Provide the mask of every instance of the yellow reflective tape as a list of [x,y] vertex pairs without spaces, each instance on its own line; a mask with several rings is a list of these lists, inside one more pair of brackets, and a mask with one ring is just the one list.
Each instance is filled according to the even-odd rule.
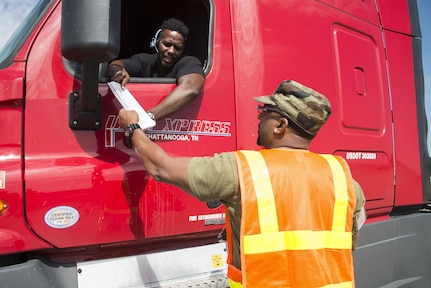
[[[348,281],[346,282],[333,284],[329,284],[324,286],[318,287],[321,288],[351,288],[353,287],[353,283],[352,281]],[[242,288],[242,284],[234,281],[229,278],[228,279],[228,283],[230,288]]]
[[257,200],[259,218],[261,233],[269,233],[279,231],[276,209],[274,196],[270,179],[267,167],[262,155],[256,151],[241,151],[245,157],[249,165],[251,175]]
[[322,288],[351,288],[353,287],[353,283],[352,281],[348,281],[346,282],[334,284],[330,284],[323,286],[319,287]]
[[346,176],[343,169],[341,165],[335,157],[331,155],[324,155],[320,154],[328,163],[332,171],[334,182],[335,199],[334,210],[333,218],[332,231],[339,231],[337,232],[345,231],[348,205],[348,198]]
[[229,277],[228,279],[229,287],[232,288],[242,288],[242,284],[238,282],[236,282],[232,280]]
[[304,250],[329,249],[351,249],[352,243],[352,237],[351,233],[347,232],[319,231],[302,230],[298,231],[284,231],[265,234],[245,235],[243,240],[244,244],[244,254],[249,254],[266,253],[287,250]]

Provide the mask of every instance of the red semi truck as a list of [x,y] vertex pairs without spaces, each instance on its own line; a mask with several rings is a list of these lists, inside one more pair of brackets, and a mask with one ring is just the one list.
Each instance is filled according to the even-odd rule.
[[[270,93],[282,79],[294,79],[312,87],[326,95],[332,103],[333,114],[312,145],[311,150],[343,156],[351,166],[353,176],[362,186],[367,199],[366,210],[368,219],[361,232],[358,250],[354,251],[356,287],[431,287],[431,281],[431,189],[431,163],[428,149],[424,69],[423,60],[429,51],[422,49],[424,32],[431,29],[422,24],[429,4],[422,0],[164,0],[150,1],[90,0],[35,0],[31,11],[18,17],[20,24],[0,51],[0,287],[226,287],[226,249],[216,236],[224,228],[225,210],[219,203],[201,203],[175,187],[155,181],[142,166],[133,150],[125,146],[117,115],[120,106],[107,85],[106,68],[110,60],[127,57],[139,52],[151,52],[149,44],[160,23],[171,16],[180,19],[191,29],[186,52],[202,60],[206,76],[204,91],[186,108],[158,122],[147,134],[171,155],[200,156],[237,149],[256,149],[257,113],[253,97]],[[145,109],[151,108],[176,87],[175,79],[147,78],[134,77],[126,86]]]

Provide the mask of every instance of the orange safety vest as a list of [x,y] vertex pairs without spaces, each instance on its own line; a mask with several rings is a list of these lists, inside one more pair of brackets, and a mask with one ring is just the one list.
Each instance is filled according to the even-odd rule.
[[232,265],[232,233],[229,221],[226,222],[228,249],[228,279],[231,287],[312,287],[349,288],[354,287],[353,263],[351,250],[352,244],[352,229],[353,215],[356,199],[350,169],[343,158],[330,155],[322,155],[303,150],[270,149],[258,151],[237,151],[235,155],[237,159],[240,182],[242,213],[240,237],[241,261],[241,271]]

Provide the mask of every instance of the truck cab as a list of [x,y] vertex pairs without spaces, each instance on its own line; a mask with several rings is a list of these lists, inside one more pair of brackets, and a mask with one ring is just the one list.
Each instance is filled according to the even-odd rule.
[[[429,287],[431,277],[425,271],[431,264],[421,244],[431,239],[428,201],[431,197],[431,173],[427,137],[427,126],[422,54],[422,32],[419,18],[421,1],[387,0],[366,1],[302,0],[270,2],[266,1],[188,0],[137,1],[102,0],[41,0],[35,2],[16,30],[0,48],[0,131],[0,158],[0,276],[16,286],[29,284],[17,275],[39,265],[53,277],[43,281],[57,281],[58,287],[72,283],[77,287],[90,287],[102,279],[107,287],[151,286],[197,276],[187,270],[162,276],[156,263],[165,263],[176,272],[196,255],[202,255],[202,262],[196,262],[200,275],[219,275],[225,271],[226,252],[218,237],[225,224],[225,211],[220,202],[201,202],[175,187],[155,181],[144,168],[133,150],[125,145],[124,134],[118,123],[117,113],[121,106],[108,86],[107,67],[110,61],[129,57],[137,53],[155,53],[149,43],[164,20],[175,16],[191,29],[186,44],[186,54],[196,56],[202,63],[206,79],[203,92],[182,110],[157,121],[156,126],[146,131],[149,137],[173,156],[209,156],[220,152],[244,149],[260,149],[256,143],[258,118],[253,96],[269,94],[284,78],[300,81],[325,94],[332,103],[333,115],[313,142],[310,150],[342,156],[350,165],[353,177],[362,185],[366,198],[367,223],[361,232],[358,250],[354,252],[357,287],[378,287],[406,281],[415,287]],[[176,87],[176,79],[132,77],[126,87],[145,110],[150,109]],[[127,273],[114,274],[118,263],[139,263],[135,277]],[[385,267],[385,273],[376,274],[377,267]],[[405,259],[419,259],[415,265]]]

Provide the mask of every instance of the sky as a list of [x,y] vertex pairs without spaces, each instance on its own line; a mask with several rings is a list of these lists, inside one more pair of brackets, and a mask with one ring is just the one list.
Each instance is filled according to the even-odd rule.
[[34,7],[38,0],[0,0],[0,19],[2,20],[2,24],[0,26],[0,49],[1,49],[10,35],[14,32],[18,25],[18,21],[28,14],[30,10]]

